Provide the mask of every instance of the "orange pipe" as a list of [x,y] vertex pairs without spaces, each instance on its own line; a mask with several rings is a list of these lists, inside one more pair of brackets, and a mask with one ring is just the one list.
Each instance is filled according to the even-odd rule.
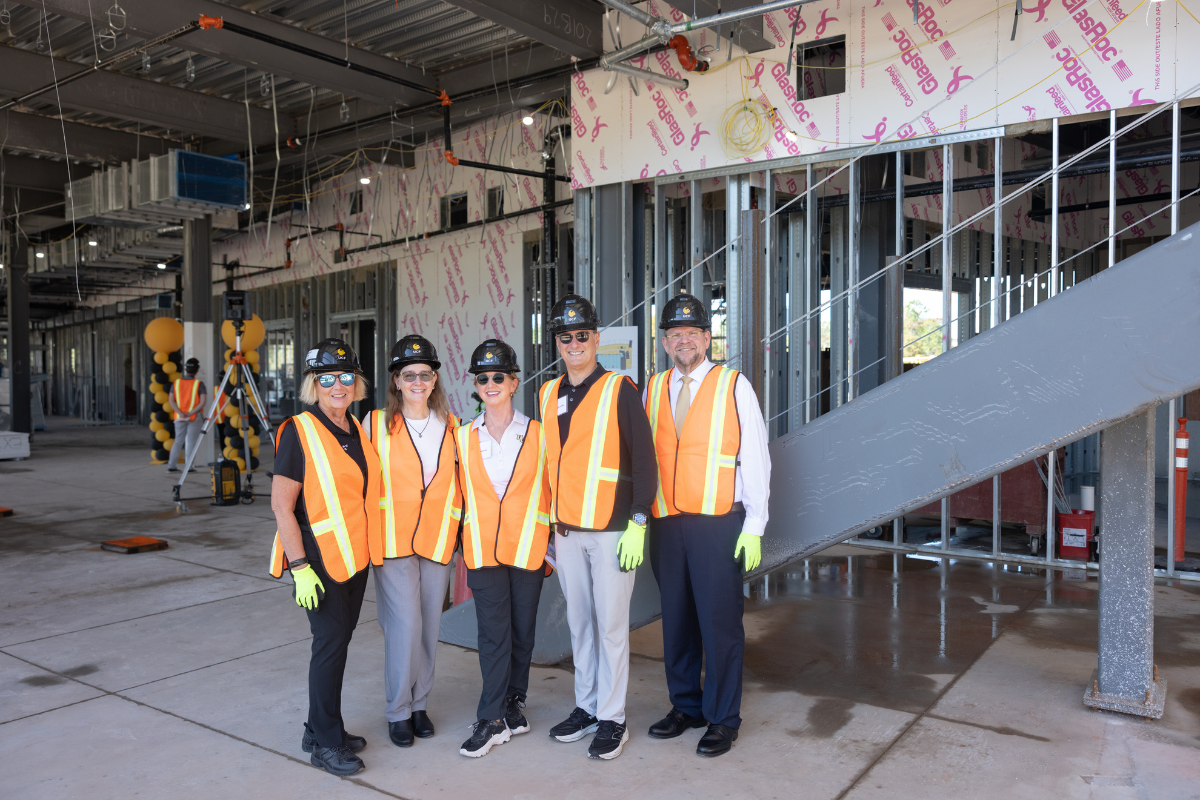
[[709,64],[695,57],[686,37],[678,33],[669,40],[668,47],[675,49],[681,67],[690,72],[707,72]]

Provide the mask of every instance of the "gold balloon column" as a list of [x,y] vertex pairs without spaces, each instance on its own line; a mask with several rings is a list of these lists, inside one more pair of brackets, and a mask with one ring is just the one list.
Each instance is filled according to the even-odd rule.
[[155,365],[149,386],[152,407],[157,406],[151,413],[150,429],[153,435],[151,458],[153,464],[166,464],[174,439],[174,415],[170,408],[169,397],[174,381],[180,377],[184,331],[182,324],[170,317],[159,317],[149,322],[144,332],[144,340],[152,351]]
[[[223,443],[223,457],[235,461],[241,471],[258,469],[259,463],[260,434],[262,430],[262,422],[253,411],[250,401],[246,401],[247,416],[245,433],[250,445],[251,463],[247,465],[244,458],[245,454],[242,423],[239,413],[241,389],[239,371],[235,370],[231,374],[222,403],[225,420],[221,427],[221,435]],[[253,374],[256,386],[258,385],[259,357],[257,349],[265,340],[265,327],[261,319],[255,314],[242,328],[241,351]],[[232,362],[236,345],[236,336],[233,323],[227,320],[222,324],[221,333],[227,348],[224,355],[224,369],[228,369]]]

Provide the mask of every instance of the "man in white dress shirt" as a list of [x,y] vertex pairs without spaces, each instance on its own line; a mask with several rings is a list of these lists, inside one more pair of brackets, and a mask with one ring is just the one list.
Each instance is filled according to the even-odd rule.
[[728,751],[739,734],[744,649],[742,556],[748,571],[756,568],[761,560],[761,539],[768,515],[770,467],[765,421],[751,383],[737,371],[711,363],[706,354],[711,341],[709,314],[697,297],[682,293],[664,304],[660,322],[664,348],[676,366],[650,379],[643,398],[654,435],[659,471],[659,485],[649,529],[651,563],[661,591],[665,669],[672,707],[667,716],[649,729],[651,738],[675,738],[691,728],[708,727],[697,747],[697,754],[714,757]]

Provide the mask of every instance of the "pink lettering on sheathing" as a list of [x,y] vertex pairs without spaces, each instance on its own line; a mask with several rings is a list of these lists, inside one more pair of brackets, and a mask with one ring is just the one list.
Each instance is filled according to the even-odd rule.
[[1144,90],[1140,88],[1133,92],[1130,104],[1131,106],[1157,104],[1155,103],[1159,102],[1152,98],[1142,98],[1140,93]]

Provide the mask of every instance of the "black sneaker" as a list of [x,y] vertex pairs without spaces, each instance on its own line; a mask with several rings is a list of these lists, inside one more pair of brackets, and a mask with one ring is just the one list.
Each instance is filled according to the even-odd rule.
[[607,760],[615,759],[621,752],[629,737],[627,726],[623,723],[618,723],[608,720],[598,722],[598,729],[588,750],[588,757]]
[[365,763],[346,746],[343,745],[335,748],[326,748],[318,747],[314,748],[310,760],[313,765],[324,769],[331,774],[342,777],[355,774],[365,768]]
[[512,735],[503,719],[490,721],[481,718],[472,727],[472,736],[460,747],[460,755],[476,758],[485,756],[493,746],[507,742]]
[[514,735],[521,734],[529,731],[530,727],[526,717],[521,713],[521,709],[525,707],[525,703],[523,699],[517,695],[512,695],[507,698],[504,719],[510,732]]
[[550,729],[549,735],[561,742],[573,742],[581,739],[597,730],[598,720],[577,706],[565,721]]
[[[347,746],[354,754],[360,752],[365,748],[367,743],[364,737],[359,736],[343,732],[343,744]],[[312,753],[317,746],[316,741],[307,723],[304,724],[304,733],[302,739],[302,750],[306,753]]]

